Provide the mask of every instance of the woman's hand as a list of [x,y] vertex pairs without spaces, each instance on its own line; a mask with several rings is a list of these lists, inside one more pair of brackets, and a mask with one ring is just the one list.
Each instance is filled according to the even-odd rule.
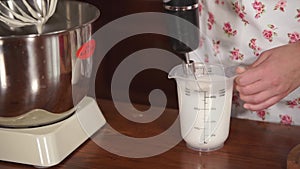
[[262,53],[257,61],[248,67],[244,68],[240,67],[235,71],[239,74],[235,81],[236,83],[236,90],[239,91],[240,97],[244,102],[245,100],[244,108],[255,111],[261,110],[269,107],[273,105],[278,102],[285,97],[291,92],[300,86],[300,41],[297,42],[271,49]]

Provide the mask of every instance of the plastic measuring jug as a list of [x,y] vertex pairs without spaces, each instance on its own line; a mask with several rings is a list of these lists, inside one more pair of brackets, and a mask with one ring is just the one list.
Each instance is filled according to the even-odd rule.
[[229,135],[233,85],[234,77],[230,77],[225,69],[222,65],[218,65],[198,63],[193,63],[189,64],[185,64],[174,67],[169,73],[169,78],[176,78],[177,88],[180,120],[181,134],[188,147],[195,150],[206,152],[216,150],[222,148]]

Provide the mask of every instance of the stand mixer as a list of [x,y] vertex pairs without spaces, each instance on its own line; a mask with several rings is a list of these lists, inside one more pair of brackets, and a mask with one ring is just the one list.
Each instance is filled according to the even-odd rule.
[[188,21],[194,25],[195,27],[199,28],[198,0],[164,0],[164,7],[167,12],[167,13],[171,14],[175,16],[172,21],[169,21],[169,26],[170,26],[169,30],[173,32],[175,34],[177,34],[180,39],[173,39],[171,43],[173,49],[176,53],[180,55],[187,65],[190,65],[190,60],[189,53],[197,49],[199,45],[199,39],[200,35],[199,31],[196,31],[196,29],[192,29],[188,26],[177,20],[180,18],[184,19]]
[[87,95],[93,62],[91,49],[96,40],[91,39],[92,29],[92,23],[99,17],[100,13],[98,9],[92,5],[78,1],[54,0],[30,0],[16,1],[9,0],[0,2],[0,53],[0,136],[1,140],[0,149],[0,160],[31,165],[38,167],[49,167],[58,164],[105,124],[105,120],[95,100]]

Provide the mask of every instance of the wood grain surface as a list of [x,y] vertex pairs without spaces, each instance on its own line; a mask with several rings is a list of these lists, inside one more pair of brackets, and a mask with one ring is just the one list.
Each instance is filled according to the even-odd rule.
[[[188,149],[183,141],[182,141],[166,152],[151,157],[143,158],[132,158],[124,157],[108,152],[96,144],[93,140],[89,140],[81,146],[66,159],[58,165],[51,168],[64,169],[131,169],[135,168],[144,169],[232,169],[282,169],[287,168],[287,158],[289,153],[296,145],[300,143],[300,126],[286,126],[278,124],[265,123],[232,118],[231,122],[230,135],[223,148],[214,152],[206,153],[202,153]],[[139,124],[131,122],[127,120],[119,114],[112,102],[108,100],[98,100],[99,105],[109,125],[119,132],[135,138],[148,137],[159,134],[167,129],[174,121],[178,115],[177,109],[166,109],[160,117],[153,122],[146,124]],[[25,165],[6,162],[0,162],[0,169],[28,169],[34,167]],[[146,108],[142,105],[137,105],[136,108]],[[106,126],[98,132],[102,132],[108,128]],[[161,142],[162,146],[165,143]]]

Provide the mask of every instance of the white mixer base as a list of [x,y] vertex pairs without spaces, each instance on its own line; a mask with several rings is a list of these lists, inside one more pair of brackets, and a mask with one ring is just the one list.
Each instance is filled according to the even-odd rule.
[[41,127],[25,129],[10,129],[0,128],[0,135],[1,139],[0,150],[0,160],[4,161],[13,162],[31,165],[38,167],[50,167],[60,163],[62,161],[70,154],[106,123],[106,122],[95,100],[89,97],[85,97],[78,105],[78,110],[70,117],[60,122],[50,125]]

